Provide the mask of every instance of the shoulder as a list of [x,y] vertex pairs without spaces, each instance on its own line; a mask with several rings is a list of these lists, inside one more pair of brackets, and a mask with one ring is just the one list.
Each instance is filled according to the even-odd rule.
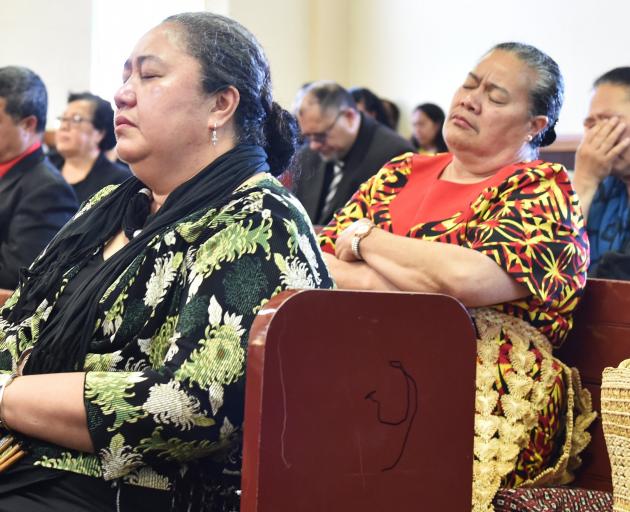
[[372,143],[377,146],[388,152],[398,154],[409,151],[415,151],[410,141],[404,138],[399,134],[390,128],[382,124],[374,122],[374,135],[372,139]]
[[562,164],[548,162],[540,160],[529,162],[523,162],[507,166],[500,170],[498,174],[502,182],[502,187],[512,189],[549,187],[550,186],[558,187],[567,193],[574,194],[568,172]]
[[71,197],[75,202],[76,200],[73,189],[64,179],[59,172],[50,162],[47,158],[44,158],[29,169],[24,175],[22,179],[22,186],[28,192],[35,194],[53,197],[60,200],[66,197]]
[[237,199],[235,205],[243,206],[247,206],[249,211],[256,212],[265,212],[265,215],[270,215],[287,219],[292,219],[297,221],[301,224],[308,221],[308,216],[299,200],[285,187],[275,178],[268,174],[264,174],[247,182],[237,189],[235,197],[239,197],[239,193],[243,195]]
[[[301,203],[276,179],[270,175],[265,174],[248,180],[236,189],[223,206],[198,212],[176,224],[175,229],[183,238],[189,240],[193,246],[201,244],[221,232],[231,233],[231,237],[236,238],[246,231],[251,233],[260,226],[264,226],[265,236],[271,236],[275,232],[271,227],[278,224],[293,221],[299,228],[300,232],[310,230],[310,223]],[[246,243],[245,239],[240,241]]]
[[30,167],[24,174],[24,181],[37,182],[43,180],[47,183],[66,183],[57,168],[45,157]]

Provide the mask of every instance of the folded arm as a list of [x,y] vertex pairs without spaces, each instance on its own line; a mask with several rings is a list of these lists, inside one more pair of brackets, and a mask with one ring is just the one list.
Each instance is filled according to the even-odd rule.
[[[530,294],[526,287],[518,283],[494,261],[484,254],[472,249],[450,244],[428,241],[400,236],[375,228],[360,244],[361,255],[365,261],[363,265],[363,273],[367,275],[367,267],[395,289],[423,292],[444,293],[455,297],[470,307],[475,307],[500,303],[522,298]],[[341,234],[336,243],[336,252],[338,259],[345,260],[346,264],[353,265],[352,261],[356,261],[350,247],[353,230],[352,226]],[[333,276],[337,277],[333,269]]]

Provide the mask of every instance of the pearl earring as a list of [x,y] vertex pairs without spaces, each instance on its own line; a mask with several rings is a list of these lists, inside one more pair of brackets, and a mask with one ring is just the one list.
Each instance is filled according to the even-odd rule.
[[217,146],[216,145],[218,141],[217,130],[217,125],[215,122],[214,127],[214,128],[212,132],[212,136],[211,139],[213,146]]
[[527,142],[532,142],[533,138],[534,137],[530,134],[528,134],[526,138]]

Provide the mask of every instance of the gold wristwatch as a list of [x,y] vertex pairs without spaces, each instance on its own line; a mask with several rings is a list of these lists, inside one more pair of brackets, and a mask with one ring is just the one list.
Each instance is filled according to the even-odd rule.
[[357,226],[354,232],[353,237],[351,243],[351,250],[353,254],[357,260],[363,260],[360,251],[359,247],[361,240],[367,237],[375,226],[371,220],[367,218],[363,218],[357,221]]

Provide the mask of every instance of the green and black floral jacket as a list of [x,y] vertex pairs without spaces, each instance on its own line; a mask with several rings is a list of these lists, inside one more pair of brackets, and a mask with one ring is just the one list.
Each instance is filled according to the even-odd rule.
[[[274,295],[287,288],[329,288],[333,285],[302,206],[273,177],[252,178],[236,190],[232,201],[219,210],[204,210],[174,225],[162,236],[156,236],[103,296],[93,343],[85,364],[86,373],[84,395],[89,429],[97,453],[81,453],[32,440],[33,464],[158,489],[172,489],[177,476],[183,473],[189,461],[203,459],[205,464],[213,466],[217,475],[238,473],[240,434],[243,418],[245,364],[248,333],[258,309]],[[41,303],[33,317],[15,326],[5,320],[16,296],[9,300],[0,316],[0,371],[10,371],[22,351],[37,343],[38,333],[54,308],[55,298],[77,269],[69,269],[56,294]],[[116,187],[109,187],[90,200],[77,215],[89,215],[89,209]],[[117,338],[130,340],[115,351]]]

